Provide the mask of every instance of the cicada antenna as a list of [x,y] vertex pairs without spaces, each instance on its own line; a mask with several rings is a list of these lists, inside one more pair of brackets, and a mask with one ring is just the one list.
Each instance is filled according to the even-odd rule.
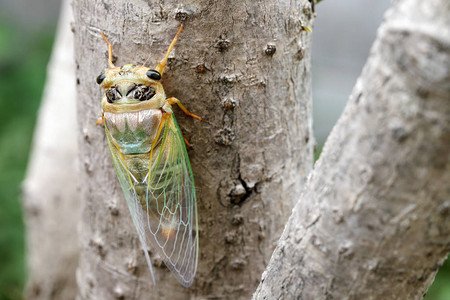
[[115,68],[115,66],[112,61],[113,57],[112,50],[112,46],[110,42],[107,39],[103,31],[101,33],[104,40],[107,43],[108,47],[108,64],[110,69]]
[[170,54],[172,49],[174,46],[181,31],[183,27],[183,25],[182,23],[176,35],[170,45],[164,58],[160,61],[155,69],[157,71],[162,75],[168,58]]

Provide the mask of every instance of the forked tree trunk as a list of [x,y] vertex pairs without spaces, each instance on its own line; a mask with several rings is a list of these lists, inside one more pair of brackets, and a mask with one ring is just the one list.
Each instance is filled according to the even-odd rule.
[[[313,146],[311,114],[310,34],[304,31],[302,25],[310,25],[313,16],[310,1],[182,1],[98,1],[76,0],[74,4],[75,20],[75,53],[77,69],[78,111],[81,172],[81,196],[84,207],[82,221],[82,252],[77,276],[80,299],[162,299],[208,298],[248,299],[254,291],[313,163]],[[188,150],[197,187],[200,240],[199,266],[193,286],[189,289],[182,287],[164,267],[156,268],[156,288],[152,284],[142,251],[111,162],[103,129],[94,125],[100,114],[101,91],[94,79],[107,66],[106,45],[100,36],[103,30],[112,43],[117,66],[129,63],[157,66],[181,22],[184,26],[164,75],[163,82],[167,95],[179,98],[189,110],[203,118],[199,121],[186,117],[176,109],[175,113],[183,133],[193,146]],[[155,267],[162,264],[153,257]]]
[[[81,171],[81,197],[83,206],[81,259],[77,274],[80,299],[207,299],[211,298],[248,299],[254,290],[283,225],[312,165],[312,150],[310,98],[310,50],[308,37],[300,28],[312,21],[310,2],[292,3],[201,3],[192,1],[188,4],[97,1],[74,2],[76,17],[74,26],[79,98],[78,105]],[[379,34],[368,62],[345,111],[328,141],[321,158],[297,204],[254,298],[259,299],[420,299],[450,248],[449,200],[450,96],[450,10],[445,0],[405,0],[396,2]],[[184,290],[164,268],[156,269],[157,287],[153,286],[107,150],[103,129],[93,125],[99,114],[101,93],[94,79],[106,66],[106,47],[99,35],[103,29],[113,43],[118,65],[126,63],[142,63],[150,57],[150,67],[161,58],[180,22],[185,26],[164,78],[167,95],[181,98],[189,109],[203,117],[201,123],[176,113],[184,133],[193,145],[189,152],[199,192],[200,265],[193,287]],[[27,221],[31,274],[29,299],[71,299],[74,286],[60,281],[71,280],[70,263],[77,254],[77,246],[67,243],[74,240],[77,206],[73,205],[75,181],[67,172],[67,159],[75,148],[65,141],[64,132],[70,132],[70,114],[56,114],[50,109],[62,106],[51,102],[42,108],[32,160],[25,185]],[[45,169],[48,178],[39,178],[40,169]],[[57,171],[57,165],[62,165],[66,172]],[[58,127],[44,122],[49,119]]]
[[346,109],[332,132],[287,225],[256,293],[252,299],[421,299],[450,250],[450,8],[448,0],[406,0],[397,2],[386,14],[386,20],[380,29],[369,59],[357,83]]

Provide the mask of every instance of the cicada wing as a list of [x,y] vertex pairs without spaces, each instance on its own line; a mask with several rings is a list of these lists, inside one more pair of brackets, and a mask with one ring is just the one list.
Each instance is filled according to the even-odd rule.
[[138,236],[146,258],[147,263],[149,267],[152,278],[153,284],[156,285],[152,266],[149,253],[146,229],[147,220],[146,213],[142,208],[139,199],[140,199],[136,191],[135,187],[137,183],[132,179],[122,155],[118,149],[113,143],[113,142],[109,131],[105,123],[105,129],[109,147],[114,167],[122,189],[134,224],[138,233]]
[[196,194],[193,176],[183,137],[173,114],[166,118],[159,142],[153,151],[151,166],[148,179],[147,196],[147,217],[148,239],[155,250],[162,258],[166,265],[184,286],[189,287],[192,283],[196,272],[198,259],[198,239]]
[[164,262],[181,284],[188,287],[192,284],[196,271],[198,259],[198,239],[196,195],[194,181],[192,172],[183,137],[173,115],[169,115],[164,120],[163,128],[157,143],[149,155],[149,171],[146,177],[146,191],[142,192],[142,182],[138,182],[130,172],[122,155],[113,142],[107,126],[105,126],[114,166],[128,205],[134,224],[136,228],[154,281],[152,266],[148,253],[149,246],[158,253]]

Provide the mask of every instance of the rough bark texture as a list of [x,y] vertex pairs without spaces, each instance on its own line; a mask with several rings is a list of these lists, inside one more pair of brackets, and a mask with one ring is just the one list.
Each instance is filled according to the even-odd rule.
[[299,201],[296,206],[253,299],[421,299],[450,249],[450,100],[450,6],[447,0],[406,0],[396,2],[386,15],[386,20],[380,29],[369,59],[342,116],[333,131]]
[[[254,291],[299,193],[312,166],[313,143],[311,121],[310,35],[301,26],[311,24],[312,14],[310,1],[193,1],[98,1],[76,0],[74,4],[75,20],[75,42],[78,88],[78,120],[80,129],[81,193],[84,205],[82,221],[82,251],[77,277],[80,299],[187,299],[248,299]],[[94,79],[106,66],[106,46],[100,34],[103,30],[112,43],[117,65],[131,63],[155,66],[164,53],[181,23],[185,25],[173,52],[163,79],[166,95],[178,97],[189,110],[203,118],[200,122],[187,117],[176,109],[175,113],[184,135],[193,146],[188,150],[197,186],[200,241],[199,265],[194,285],[189,289],[184,289],[164,267],[156,269],[157,287],[152,286],[148,269],[111,162],[103,129],[94,123],[100,114],[101,91]],[[153,257],[155,267],[162,264]]]
[[69,5],[69,1],[65,1],[59,23],[59,27],[50,63],[48,67],[48,76],[34,137],[33,147],[24,185],[24,214],[26,226],[28,281],[26,292],[26,299],[75,299],[76,292],[75,271],[78,263],[79,243],[77,228],[81,213],[77,187],[77,142],[75,93],[75,65],[73,61],[73,36],[70,29],[71,13]]

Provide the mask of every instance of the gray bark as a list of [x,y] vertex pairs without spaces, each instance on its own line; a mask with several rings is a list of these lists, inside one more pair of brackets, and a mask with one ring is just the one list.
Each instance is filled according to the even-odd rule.
[[450,101],[450,6],[447,0],[420,1],[416,0],[396,1],[386,15],[386,20],[379,30],[378,36],[366,65],[342,116],[333,130],[286,227],[253,299],[421,299],[450,250]]
[[26,240],[28,275],[28,281],[25,294],[27,299],[74,299],[76,294],[75,271],[78,263],[79,247],[79,240],[76,227],[80,218],[81,212],[77,189],[77,138],[75,104],[75,66],[73,60],[73,39],[69,24],[72,18],[69,5],[69,1],[65,1],[59,22],[59,26],[48,71],[47,81],[35,131],[32,151],[23,188],[23,196],[24,216],[26,227]]
[[[270,255],[312,166],[313,143],[311,121],[310,35],[301,28],[311,22],[312,13],[310,1],[227,1],[211,2],[198,0],[181,2],[172,0],[157,3],[142,1],[98,1],[76,0],[74,4],[75,20],[75,51],[78,85],[78,114],[81,173],[81,198],[84,206],[82,220],[82,250],[77,276],[80,299],[204,299],[208,298],[248,299],[254,291]],[[132,63],[153,66],[161,59],[181,22],[185,24],[164,74],[163,82],[167,96],[173,96],[181,100],[189,110],[203,118],[202,122],[186,117],[175,108],[175,113],[184,135],[193,146],[189,152],[197,188],[200,240],[199,266],[193,287],[184,289],[164,267],[156,268],[157,287],[152,286],[149,272],[111,162],[103,129],[94,124],[100,114],[101,89],[95,84],[95,77],[106,68],[106,46],[100,34],[103,30],[112,43],[117,65]],[[161,262],[154,256],[154,266],[161,266]]]

